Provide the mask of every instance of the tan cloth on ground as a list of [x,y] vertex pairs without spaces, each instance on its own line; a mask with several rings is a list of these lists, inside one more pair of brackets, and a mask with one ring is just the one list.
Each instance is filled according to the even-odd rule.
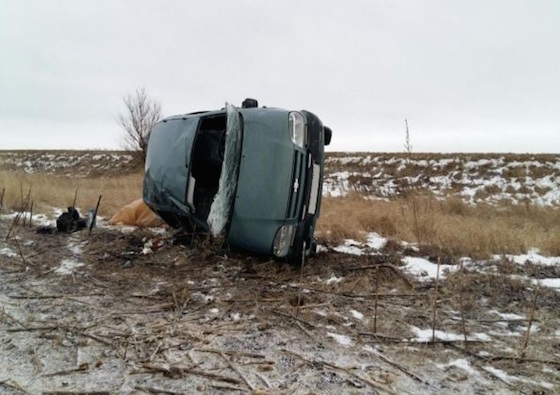
[[132,202],[118,210],[109,221],[109,225],[125,225],[145,227],[156,227],[164,225],[164,221],[145,204],[141,198]]

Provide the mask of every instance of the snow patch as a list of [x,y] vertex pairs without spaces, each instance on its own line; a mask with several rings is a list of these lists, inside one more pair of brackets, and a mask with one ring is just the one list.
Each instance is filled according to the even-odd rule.
[[521,320],[525,319],[525,317],[517,314],[511,313],[501,313],[497,312],[497,313],[502,319],[507,320]]
[[17,256],[17,255],[14,251],[7,247],[0,249],[0,255],[3,255],[11,258]]
[[340,344],[344,346],[349,346],[353,343],[352,342],[351,338],[345,335],[342,335],[330,332],[327,332],[327,336],[331,337],[337,341]]
[[325,281],[327,285],[329,285],[335,283],[339,283],[345,279],[342,277],[337,277],[336,275],[332,274],[330,279],[329,277],[329,279]]
[[365,317],[364,316],[362,313],[352,309],[350,312],[354,318],[359,319],[357,320],[361,320]]
[[457,359],[450,362],[446,364],[437,364],[438,367],[442,369],[448,368],[453,366],[459,368],[472,375],[478,374],[476,373],[478,372],[474,369],[472,367],[468,360],[464,359],[460,358],[462,359]]
[[72,241],[71,240],[68,244],[67,248],[69,249],[71,253],[77,255],[81,255],[83,251],[83,243],[76,243]]
[[356,255],[363,255],[363,248],[361,247],[361,243],[358,242],[352,239],[349,239],[345,240],[344,245],[341,245],[333,248],[334,251],[347,254]]
[[61,275],[69,275],[73,273],[75,269],[79,267],[84,266],[84,263],[76,261],[77,260],[67,259],[63,259],[61,262],[60,266],[56,269],[55,268],[54,273]]
[[539,382],[525,378],[512,376],[508,374],[504,371],[500,369],[495,368],[491,366],[484,366],[483,369],[488,372],[492,374],[508,384],[512,384],[517,381],[518,381],[534,385],[541,386],[548,389],[553,389],[554,385],[550,383],[542,381]]
[[556,289],[560,291],[560,278],[550,278],[548,279],[547,279],[533,280],[537,282],[542,286],[543,286]]
[[[538,249],[533,248],[529,250],[527,254],[517,255],[505,255],[505,259],[506,258],[514,262],[514,263],[522,265],[528,262],[545,266],[552,266],[560,264],[560,257],[548,257],[540,255]],[[500,260],[504,256],[499,255],[495,255],[493,259]]]
[[367,237],[367,245],[371,248],[377,250],[381,249],[382,248],[386,245],[387,241],[387,239],[383,237],[382,237],[376,233],[369,233]]
[[[411,329],[415,335],[415,339],[412,341],[423,342],[428,342],[432,340],[433,330],[431,329],[421,329],[417,327],[412,326]],[[464,340],[464,335],[451,333],[437,330],[435,332],[435,338],[439,340],[446,341],[459,341]],[[467,336],[467,340],[487,341],[491,340],[490,336],[484,333],[476,333],[471,335]]]
[[[405,265],[405,270],[414,275],[420,278],[420,280],[425,281],[435,279],[437,275],[437,264],[435,264],[426,259],[417,257],[410,257],[408,256],[403,258]],[[445,273],[457,270],[457,268],[455,265],[440,265],[439,279],[445,278]]]
[[327,252],[329,251],[327,247],[323,245],[319,245],[321,244],[317,245],[317,253],[323,252]]

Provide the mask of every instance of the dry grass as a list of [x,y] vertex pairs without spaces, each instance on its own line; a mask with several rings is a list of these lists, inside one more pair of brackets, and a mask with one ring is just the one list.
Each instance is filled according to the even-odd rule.
[[[456,198],[449,198],[443,201],[437,200],[431,195],[414,190],[413,193],[391,200],[370,200],[355,192],[343,198],[324,198],[318,228],[322,239],[332,243],[337,243],[347,238],[362,240],[366,232],[376,232],[386,237],[413,242],[419,241],[429,246],[439,246],[455,256],[487,257],[491,254],[522,253],[533,247],[539,248],[544,254],[560,255],[560,210],[556,208],[543,208],[531,205],[502,205],[498,207],[481,204],[473,207]],[[0,191],[5,187],[4,206],[11,209],[17,209],[30,187],[35,212],[51,212],[52,207],[63,208],[72,204],[74,193],[78,189],[77,207],[84,211],[95,205],[99,195],[103,195],[100,211],[101,216],[110,217],[120,207],[140,197],[142,192],[142,172],[108,178],[80,178],[40,174],[31,174],[0,171]]]
[[76,188],[78,192],[76,206],[83,211],[95,206],[99,195],[103,195],[100,207],[100,216],[112,216],[118,208],[142,196],[142,173],[106,178],[82,178],[50,175],[44,174],[31,174],[0,171],[0,192],[5,187],[4,206],[11,209],[17,209],[30,188],[31,188],[31,199],[34,203],[34,211],[49,213],[53,207],[63,208],[72,205]]
[[347,238],[362,240],[366,232],[376,232],[384,236],[415,243],[419,238],[423,244],[442,246],[457,256],[470,256],[476,258],[486,258],[492,254],[505,254],[524,253],[531,247],[539,248],[544,254],[560,255],[560,241],[557,236],[560,232],[560,210],[529,205],[503,205],[498,207],[486,205],[471,206],[455,198],[440,201],[427,194],[418,194],[387,201],[366,199],[358,194],[351,194],[343,198],[327,198],[323,200],[321,216],[318,226],[318,230],[322,236],[333,243],[337,243]]

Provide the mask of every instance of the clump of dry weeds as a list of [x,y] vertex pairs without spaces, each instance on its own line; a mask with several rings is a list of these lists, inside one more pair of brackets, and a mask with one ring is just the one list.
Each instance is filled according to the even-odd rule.
[[560,210],[554,208],[531,205],[469,205],[456,198],[437,200],[428,194],[409,195],[390,200],[376,200],[368,199],[356,193],[351,193],[345,197],[323,198],[321,217],[318,226],[318,230],[324,238],[333,243],[338,243],[346,239],[364,240],[366,233],[375,232],[385,237],[414,242],[420,240],[422,245],[435,246],[440,249],[445,249],[445,256],[467,256],[483,259],[495,254],[509,254],[524,253],[530,248],[539,248],[543,254],[560,255],[560,242],[555,235],[560,234]]

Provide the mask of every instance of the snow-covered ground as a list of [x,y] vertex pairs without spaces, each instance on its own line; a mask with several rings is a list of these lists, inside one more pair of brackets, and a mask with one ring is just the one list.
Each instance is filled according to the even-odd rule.
[[83,177],[94,174],[113,174],[125,172],[129,172],[133,168],[134,157],[129,153],[118,151],[0,151],[0,170],[21,171],[28,173],[61,174],[72,176],[79,176]]
[[325,182],[323,190],[325,195],[335,197],[344,195],[351,191],[355,191],[378,198],[394,197],[411,187],[429,191],[440,197],[451,195],[456,196],[470,203],[531,203],[546,206],[560,206],[560,155],[539,155],[487,154],[482,159],[480,154],[422,154],[409,156],[398,154],[363,154],[340,154],[328,156],[326,160]]
[[[302,271],[266,259],[233,253],[199,240],[190,240],[191,245],[172,244],[162,229],[146,230],[106,226],[101,218],[93,235],[40,235],[18,224],[7,239],[7,233],[16,214],[0,215],[0,393],[267,393],[324,394],[357,393],[437,394],[444,393],[560,394],[560,257],[545,256],[533,248],[520,255],[502,254],[481,262],[468,256],[442,263],[422,254],[416,245],[389,241],[374,233],[333,246],[319,246],[317,255],[306,262]],[[551,207],[560,205],[560,156],[444,155],[435,158],[384,154],[329,154],[323,191],[326,196],[342,196],[351,191],[382,199],[395,196],[410,187],[421,188],[442,197],[451,193],[470,203],[531,203]],[[107,169],[120,161],[118,153],[93,153],[82,163],[75,153],[46,152],[31,160],[0,151],[1,168],[87,176],[89,169]],[[34,225],[51,224],[58,211],[34,216]]]
[[[560,336],[559,291],[554,284],[560,279],[559,257],[546,257],[533,250],[523,255],[498,256],[484,262],[463,258],[453,265],[440,265],[414,253],[415,247],[407,244],[395,261],[384,249],[388,241],[376,234],[368,234],[365,243],[349,240],[334,248],[321,247],[318,255],[306,262],[303,272],[243,255],[228,256],[170,243],[142,254],[147,244],[162,237],[161,231],[106,228],[102,226],[89,238],[84,235],[38,235],[18,227],[14,238],[0,241],[0,390],[9,393],[74,392],[139,393],[165,391],[169,393],[398,393],[535,393],[552,394],[560,391]],[[12,217],[0,217],[0,236],[4,235]],[[534,292],[539,296],[531,313]],[[439,277],[439,292],[435,293],[435,280]],[[473,285],[461,291],[462,284]],[[464,312],[459,308],[464,298]]]

